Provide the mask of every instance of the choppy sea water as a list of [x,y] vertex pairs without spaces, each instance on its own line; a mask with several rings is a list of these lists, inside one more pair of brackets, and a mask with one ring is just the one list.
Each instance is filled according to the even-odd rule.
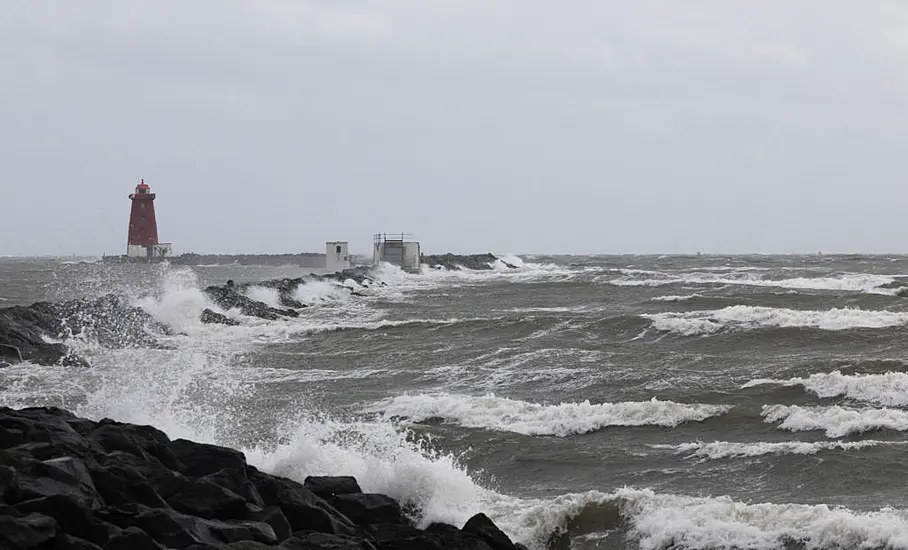
[[[509,258],[521,267],[484,272],[431,271],[411,276],[387,266],[377,276],[385,285],[359,289],[361,297],[328,282],[302,286],[297,297],[311,306],[297,319],[263,321],[227,311],[241,326],[203,325],[196,320],[204,307],[215,308],[200,290],[206,285],[304,275],[304,269],[237,266],[118,266],[68,260],[0,259],[0,307],[114,292],[125,295],[180,334],[163,339],[170,349],[104,350],[85,339],[69,343],[95,365],[89,369],[22,365],[0,370],[0,406],[57,405],[89,417],[152,424],[171,435],[241,448],[255,466],[297,479],[316,474],[355,474],[365,490],[385,493],[419,504],[423,522],[438,520],[459,524],[483,510],[515,539],[535,548],[781,548],[799,541],[812,548],[908,547],[908,494],[901,483],[908,469],[908,299],[897,295],[902,282],[908,286],[908,257],[817,256],[661,257],[539,257]],[[277,297],[259,287],[249,294],[268,303]]]

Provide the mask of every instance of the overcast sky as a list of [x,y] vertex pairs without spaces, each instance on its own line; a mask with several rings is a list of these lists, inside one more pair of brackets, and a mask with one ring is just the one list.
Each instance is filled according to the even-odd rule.
[[156,191],[159,235],[179,252],[269,252],[322,251],[326,240],[349,240],[353,251],[368,251],[373,232],[412,232],[427,251],[540,253],[801,252],[908,252],[908,2],[816,0],[682,1],[423,0],[74,1],[8,0],[0,9],[0,255],[124,253],[130,194],[140,176]]

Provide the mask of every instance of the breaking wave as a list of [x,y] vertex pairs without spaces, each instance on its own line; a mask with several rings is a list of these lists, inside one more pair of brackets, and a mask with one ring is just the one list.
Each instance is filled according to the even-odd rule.
[[687,312],[671,312],[640,315],[652,322],[653,329],[687,336],[706,335],[726,330],[747,330],[769,328],[782,328],[799,327],[833,331],[837,331],[860,328],[882,328],[906,325],[908,321],[908,313],[904,312],[879,311],[845,308],[835,308],[825,311],[805,310],[737,305],[717,310],[711,310]]
[[801,386],[821,398],[844,396],[850,399],[887,406],[900,407],[908,405],[908,373],[898,372],[889,372],[882,374],[845,375],[837,370],[829,373],[819,373],[813,374],[806,378],[792,378],[787,380],[765,379],[757,379],[744,384],[743,388],[766,384],[772,384],[786,386]]
[[859,273],[846,273],[832,277],[804,277],[773,279],[764,277],[762,271],[748,270],[739,270],[727,273],[723,272],[718,273],[705,271],[685,273],[636,270],[618,270],[622,275],[617,278],[604,279],[608,284],[619,286],[642,286],[655,287],[680,284],[695,285],[736,285],[770,287],[798,290],[822,290],[859,292],[890,295],[895,294],[895,290],[881,287],[893,283],[896,279],[890,276]]
[[727,458],[754,457],[773,454],[773,455],[792,454],[812,455],[822,451],[835,450],[849,451],[887,445],[904,445],[908,442],[900,442],[869,440],[851,442],[804,442],[800,441],[747,443],[722,441],[686,443],[678,445],[653,445],[652,448],[673,450],[677,454],[688,453],[687,457],[714,460]]
[[837,406],[823,407],[805,407],[794,405],[763,405],[762,414],[766,423],[779,423],[779,428],[795,432],[817,430],[824,431],[827,437],[838,438],[869,431],[886,429],[897,431],[908,431],[908,412],[902,410],[886,408],[877,408],[854,409]]
[[431,395],[407,395],[386,399],[370,407],[368,412],[380,412],[385,419],[402,418],[417,422],[438,418],[465,427],[518,433],[528,435],[564,437],[592,432],[608,427],[631,426],[651,426],[674,427],[685,422],[696,422],[727,412],[731,407],[723,405],[685,404],[653,399],[649,401],[593,404],[588,401],[553,405],[544,405],[495,396],[491,394],[480,397],[443,393]]

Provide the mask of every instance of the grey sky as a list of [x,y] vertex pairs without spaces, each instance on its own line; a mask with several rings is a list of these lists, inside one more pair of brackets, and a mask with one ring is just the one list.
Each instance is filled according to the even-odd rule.
[[373,231],[412,231],[428,251],[610,253],[908,251],[908,108],[908,1],[653,1],[431,0],[68,1],[10,0],[0,3],[0,254],[95,254],[124,252],[131,189],[142,175],[155,191],[160,237],[181,252],[278,252],[322,250],[325,240],[349,240],[354,251],[368,250]]

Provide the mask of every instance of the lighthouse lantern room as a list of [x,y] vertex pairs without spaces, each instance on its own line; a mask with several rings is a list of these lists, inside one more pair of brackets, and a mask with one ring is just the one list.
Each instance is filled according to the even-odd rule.
[[159,243],[154,205],[156,194],[152,193],[150,187],[141,179],[133,194],[128,195],[132,202],[129,224],[127,248],[127,257],[137,259],[162,259],[170,253],[171,243]]

